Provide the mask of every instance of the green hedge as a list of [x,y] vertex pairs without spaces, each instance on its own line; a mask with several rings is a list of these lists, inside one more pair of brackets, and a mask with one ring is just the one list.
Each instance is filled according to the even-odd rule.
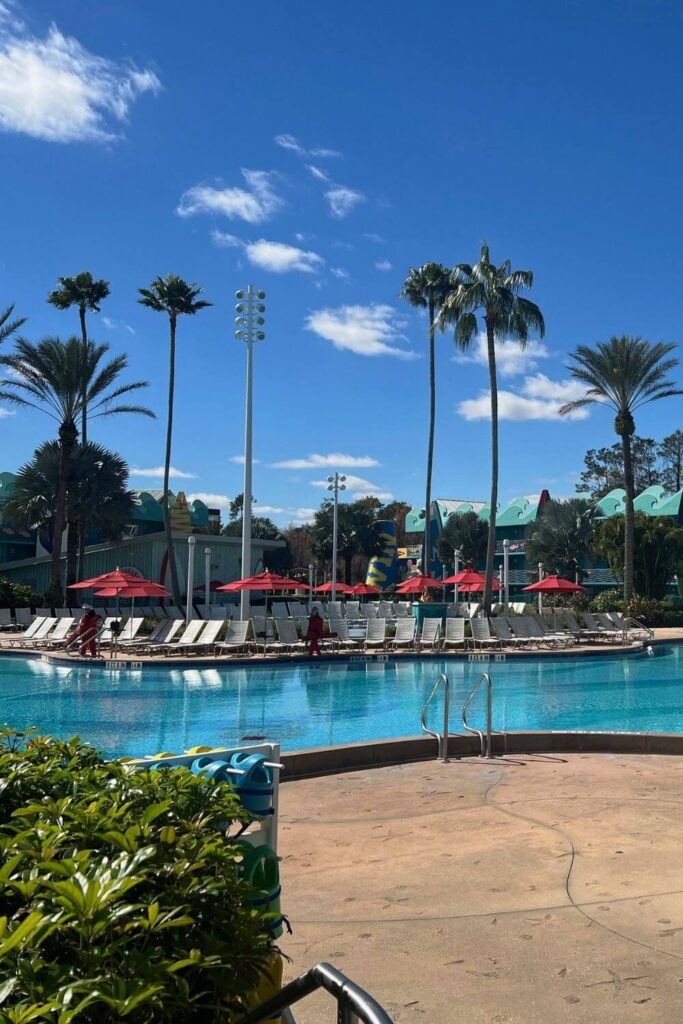
[[258,983],[274,950],[267,928],[270,918],[248,905],[249,888],[239,877],[239,849],[226,839],[226,829],[247,819],[230,786],[194,776],[188,769],[137,771],[118,762],[104,762],[94,750],[76,740],[66,742],[8,731],[0,733],[0,961],[0,1022],[39,1020],[57,1024],[91,1024],[179,1022],[186,1024],[224,1024]]

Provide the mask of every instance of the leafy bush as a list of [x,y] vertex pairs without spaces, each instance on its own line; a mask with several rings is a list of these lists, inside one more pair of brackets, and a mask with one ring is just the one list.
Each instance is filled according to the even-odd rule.
[[625,608],[625,604],[623,596],[623,592],[616,590],[605,590],[596,595],[590,602],[590,611],[599,613],[615,611],[620,612],[624,612]]
[[35,608],[42,603],[40,595],[31,587],[24,584],[14,584],[5,578],[0,576],[0,607],[20,608],[31,607]]
[[0,920],[0,1021],[4,1024],[38,1019],[56,1024],[111,1024],[124,1018],[132,1024],[173,1022],[212,1024],[227,1021],[229,1009],[237,1010],[258,983],[274,950],[268,930],[269,917],[249,905],[250,888],[239,878],[239,849],[226,838],[226,829],[247,819],[230,786],[194,776],[186,769],[139,771],[118,762],[103,762],[94,750],[75,739],[67,742],[6,731],[0,734],[0,887],[3,916]]

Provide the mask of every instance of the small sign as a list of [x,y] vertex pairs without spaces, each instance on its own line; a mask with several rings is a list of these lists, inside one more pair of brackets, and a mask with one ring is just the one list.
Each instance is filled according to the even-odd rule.
[[372,656],[350,656],[350,662],[355,663],[364,663],[372,661]]
[[486,654],[468,654],[468,662],[486,662],[489,660],[489,656]]
[[506,655],[504,654],[495,654],[494,657],[494,661],[497,662],[505,662],[506,660]]
[[389,656],[385,654],[381,655],[377,655],[375,659],[379,662],[386,662],[389,660]]

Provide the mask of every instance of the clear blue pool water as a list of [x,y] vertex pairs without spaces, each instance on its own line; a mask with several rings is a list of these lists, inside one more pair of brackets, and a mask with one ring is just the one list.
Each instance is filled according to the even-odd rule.
[[[110,672],[97,667],[55,667],[38,660],[0,657],[0,721],[17,727],[36,726],[40,731],[65,738],[77,734],[108,754],[140,756],[167,750],[180,752],[196,744],[231,745],[257,735],[292,749],[419,734],[419,711],[439,671],[447,671],[454,691],[451,731],[459,730],[459,707],[483,669],[490,671],[494,685],[494,728],[499,729],[658,731],[683,733],[683,645],[668,646],[643,655],[514,659],[486,664],[455,660],[413,660],[196,668],[145,667],[143,671]],[[470,717],[473,724],[483,721],[483,698]]]

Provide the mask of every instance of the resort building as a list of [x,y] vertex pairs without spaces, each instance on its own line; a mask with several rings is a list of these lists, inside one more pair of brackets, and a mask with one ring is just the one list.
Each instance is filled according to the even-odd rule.
[[[89,536],[85,556],[84,576],[88,578],[109,571],[114,565],[137,572],[147,579],[162,583],[169,583],[160,490],[136,491],[137,504],[124,538],[118,545],[105,542],[95,532]],[[183,493],[171,494],[171,524],[180,585],[184,593],[187,583],[188,537],[195,537],[195,551],[193,588],[201,588],[205,582],[206,550],[210,552],[210,579],[226,583],[242,577],[240,538],[219,535],[220,513],[197,500],[188,503]],[[16,531],[3,516],[3,507],[13,493],[14,474],[0,473],[0,574],[11,582],[28,585],[41,594],[49,588],[51,558],[49,537],[37,531]],[[253,539],[251,572],[258,572],[268,565],[267,552],[284,547],[284,541]],[[63,547],[65,566],[65,541]]]

